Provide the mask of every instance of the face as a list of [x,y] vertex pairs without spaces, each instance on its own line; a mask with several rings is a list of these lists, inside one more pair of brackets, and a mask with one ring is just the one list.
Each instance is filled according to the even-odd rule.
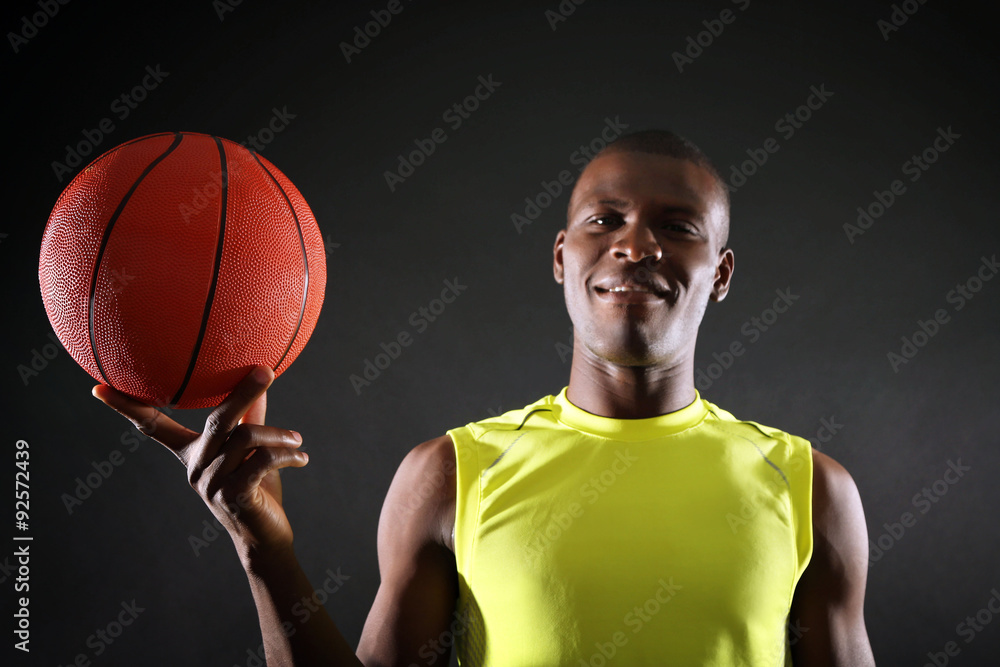
[[590,354],[617,365],[632,366],[672,365],[693,356],[698,328],[709,300],[721,301],[727,293],[734,266],[732,250],[722,250],[728,224],[725,203],[710,172],[688,161],[635,151],[604,154],[594,159],[582,173],[571,196],[566,229],[559,231],[554,248],[554,276],[563,288],[579,354]]

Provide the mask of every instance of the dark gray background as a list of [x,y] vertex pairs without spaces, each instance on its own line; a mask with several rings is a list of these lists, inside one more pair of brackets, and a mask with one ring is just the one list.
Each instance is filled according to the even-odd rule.
[[[378,584],[375,537],[380,504],[397,465],[409,448],[450,428],[524,405],[567,384],[569,367],[556,348],[569,340],[569,321],[550,269],[553,237],[563,221],[566,193],[518,234],[510,218],[565,168],[577,147],[599,135],[607,116],[637,128],[673,128],[701,145],[725,175],[772,136],[781,147],[733,197],[734,284],[725,303],[710,306],[701,330],[697,368],[739,340],[747,349],[702,395],[737,415],[808,437],[852,472],[864,502],[870,536],[892,545],[870,570],[865,616],[879,665],[921,665],[952,640],[961,649],[950,665],[987,665],[1000,656],[1000,617],[967,642],[956,626],[985,607],[1000,579],[997,526],[998,280],[990,281],[959,311],[946,296],[997,252],[997,59],[987,21],[928,2],[886,40],[876,25],[894,11],[890,3],[729,3],[585,2],[553,31],[544,13],[558,3],[409,3],[348,65],[338,45],[386,3],[242,3],[220,18],[211,3],[69,3],[17,52],[3,44],[8,185],[0,258],[8,309],[3,328],[3,443],[9,459],[3,489],[13,512],[14,442],[21,437],[31,444],[31,654],[15,664],[64,665],[83,652],[96,665],[248,665],[260,642],[253,602],[231,543],[225,534],[195,555],[189,541],[212,518],[171,455],[149,439],[128,452],[128,423],[89,395],[94,381],[62,350],[25,385],[17,371],[51,340],[37,280],[38,251],[46,218],[62,188],[50,165],[109,113],[111,101],[140,82],[148,64],[170,73],[87,160],[131,138],[170,129],[212,133],[240,141],[266,126],[275,107],[296,116],[262,151],[302,190],[329,244],[326,296],[318,326],[300,358],[269,392],[268,423],[300,430],[313,459],[307,469],[285,472],[285,496],[302,564],[318,586],[328,569],[351,577],[326,605],[350,641],[356,642]],[[370,386],[357,395],[347,379],[402,331],[412,331],[408,318],[456,277],[469,288]],[[406,182],[390,193],[382,174],[439,126],[449,137]],[[842,228],[896,178],[908,191],[852,245]],[[941,307],[951,318],[909,363],[894,372],[886,357]],[[474,91],[479,74],[503,83],[457,131],[442,123],[441,112]],[[117,448],[125,461],[70,515],[61,498]],[[728,6],[737,18],[681,73],[671,58]],[[901,172],[903,162],[931,145],[940,126],[961,136],[916,183]],[[834,95],[787,140],[773,126],[821,84]],[[740,329],[787,287],[799,300],[752,344]],[[100,655],[86,642],[132,600],[145,611]],[[971,469],[923,514],[912,499],[958,460]],[[7,5],[2,30],[20,31],[22,17],[40,11],[35,2]],[[897,541],[884,534],[908,510],[917,520]],[[816,439],[822,419],[843,425],[828,443]],[[1,571],[6,625],[14,576]],[[178,417],[197,428],[206,410]]]

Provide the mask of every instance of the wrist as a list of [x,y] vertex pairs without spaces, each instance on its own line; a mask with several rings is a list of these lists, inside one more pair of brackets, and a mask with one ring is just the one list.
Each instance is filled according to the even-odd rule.
[[289,566],[298,562],[291,542],[286,544],[265,546],[261,545],[236,545],[240,560],[247,573],[253,575],[262,575],[269,572],[287,570]]

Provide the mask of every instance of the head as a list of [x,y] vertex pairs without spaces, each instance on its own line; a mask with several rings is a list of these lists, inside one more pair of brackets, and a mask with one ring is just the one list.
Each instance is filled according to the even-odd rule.
[[627,366],[669,366],[693,357],[697,332],[709,300],[719,302],[727,295],[734,266],[733,251],[727,247],[729,228],[729,199],[725,184],[706,156],[693,144],[670,132],[649,130],[623,136],[598,153],[579,176],[568,205],[566,227],[558,232],[554,248],[554,277],[563,286],[578,353],[591,354],[610,363]]

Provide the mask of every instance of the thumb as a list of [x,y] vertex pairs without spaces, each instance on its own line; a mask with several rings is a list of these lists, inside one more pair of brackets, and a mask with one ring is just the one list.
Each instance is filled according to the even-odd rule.
[[267,395],[265,390],[257,399],[244,414],[239,421],[240,425],[246,423],[264,425],[265,419],[267,400]]

